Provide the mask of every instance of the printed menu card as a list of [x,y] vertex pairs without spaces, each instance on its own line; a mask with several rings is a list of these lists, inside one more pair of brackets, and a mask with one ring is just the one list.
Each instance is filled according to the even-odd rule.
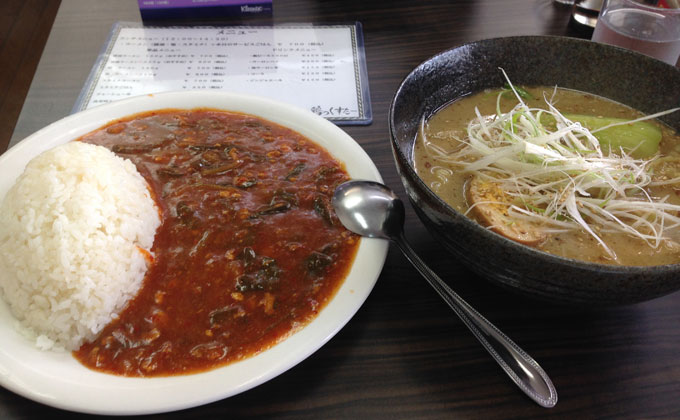
[[145,27],[140,24],[119,22],[113,27],[110,37],[91,72],[74,108],[75,112],[127,97],[176,90],[218,90],[259,95],[305,108],[338,124],[369,124],[372,118],[361,28],[360,24],[342,25],[229,26],[211,27]]

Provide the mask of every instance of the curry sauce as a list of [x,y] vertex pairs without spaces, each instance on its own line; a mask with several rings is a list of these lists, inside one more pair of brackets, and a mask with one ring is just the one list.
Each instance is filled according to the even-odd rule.
[[162,214],[162,223],[156,234],[150,265],[141,289],[115,321],[105,328],[94,342],[85,344],[74,354],[79,361],[93,369],[128,376],[161,376],[202,371],[251,356],[275,344],[308,323],[334,295],[347,273],[358,247],[359,238],[343,228],[332,210],[330,199],[336,186],[349,178],[346,172],[325,150],[294,131],[252,116],[207,109],[186,111],[170,110],[140,114],[110,124],[83,137],[82,141],[104,146],[131,160],[149,183]]

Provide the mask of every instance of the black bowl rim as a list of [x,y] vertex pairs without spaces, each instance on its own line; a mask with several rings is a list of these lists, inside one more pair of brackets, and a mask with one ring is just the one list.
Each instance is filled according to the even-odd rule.
[[477,231],[486,238],[499,241],[509,248],[516,247],[531,255],[559,265],[568,264],[578,268],[596,270],[600,272],[639,274],[660,274],[680,270],[680,263],[648,266],[625,266],[596,263],[562,257],[521,244],[485,228],[454,209],[430,189],[417,174],[413,168],[410,158],[404,155],[397,143],[395,135],[394,112],[396,101],[408,80],[420,69],[442,56],[449,54],[454,50],[473,47],[477,45],[491,44],[499,41],[508,42],[527,40],[552,40],[556,42],[569,42],[586,45],[598,44],[599,48],[616,50],[622,54],[627,54],[637,60],[652,60],[665,65],[669,71],[680,73],[680,69],[640,53],[611,45],[598,43],[588,40],[562,36],[546,35],[528,35],[522,36],[501,37],[484,39],[462,44],[440,52],[428,58],[420,63],[403,78],[391,101],[388,114],[388,122],[391,145],[396,158],[402,161],[409,175],[428,198],[435,201],[449,213],[461,215],[463,222]]

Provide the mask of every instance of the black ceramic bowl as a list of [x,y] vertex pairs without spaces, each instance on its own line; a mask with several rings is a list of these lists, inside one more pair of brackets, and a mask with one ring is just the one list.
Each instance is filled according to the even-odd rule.
[[[588,263],[554,256],[511,241],[484,228],[453,209],[430,190],[414,171],[412,163],[412,150],[421,117],[430,115],[443,105],[460,97],[488,88],[499,88],[505,83],[499,67],[504,69],[514,84],[558,86],[589,92],[626,104],[648,114],[680,106],[680,70],[664,63],[627,50],[577,39],[559,37],[528,36],[484,40],[456,47],[430,58],[412,71],[397,90],[390,109],[389,122],[392,145],[398,171],[413,206],[431,234],[462,262],[480,275],[500,284],[538,298],[569,303],[606,305],[632,303],[651,299],[680,289],[680,264],[646,267],[625,267]],[[680,131],[680,111],[660,119]]]

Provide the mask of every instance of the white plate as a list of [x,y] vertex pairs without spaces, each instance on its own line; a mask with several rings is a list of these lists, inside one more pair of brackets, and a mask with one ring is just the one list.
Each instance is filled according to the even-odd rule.
[[[203,373],[162,378],[127,378],[95,372],[82,366],[68,353],[45,352],[36,349],[32,343],[17,333],[13,326],[14,320],[5,302],[0,300],[0,385],[27,398],[55,407],[80,412],[102,414],[141,414],[166,412],[200,405],[225,398],[252,388],[288,370],[317,350],[343,327],[361,306],[374,286],[385,260],[388,244],[385,240],[363,239],[349,275],[335,296],[312,322],[300,331],[268,350],[248,359]],[[60,120],[25,139],[0,157],[0,198],[4,196],[30,159],[43,151],[76,138],[97,128],[114,119],[153,109],[206,107],[237,111],[259,116],[295,130],[324,147],[337,159],[345,164],[351,178],[382,181],[378,170],[362,148],[342,130],[324,119],[304,110],[267,99],[244,95],[202,91],[198,92],[173,92],[133,98],[87,110]]]

